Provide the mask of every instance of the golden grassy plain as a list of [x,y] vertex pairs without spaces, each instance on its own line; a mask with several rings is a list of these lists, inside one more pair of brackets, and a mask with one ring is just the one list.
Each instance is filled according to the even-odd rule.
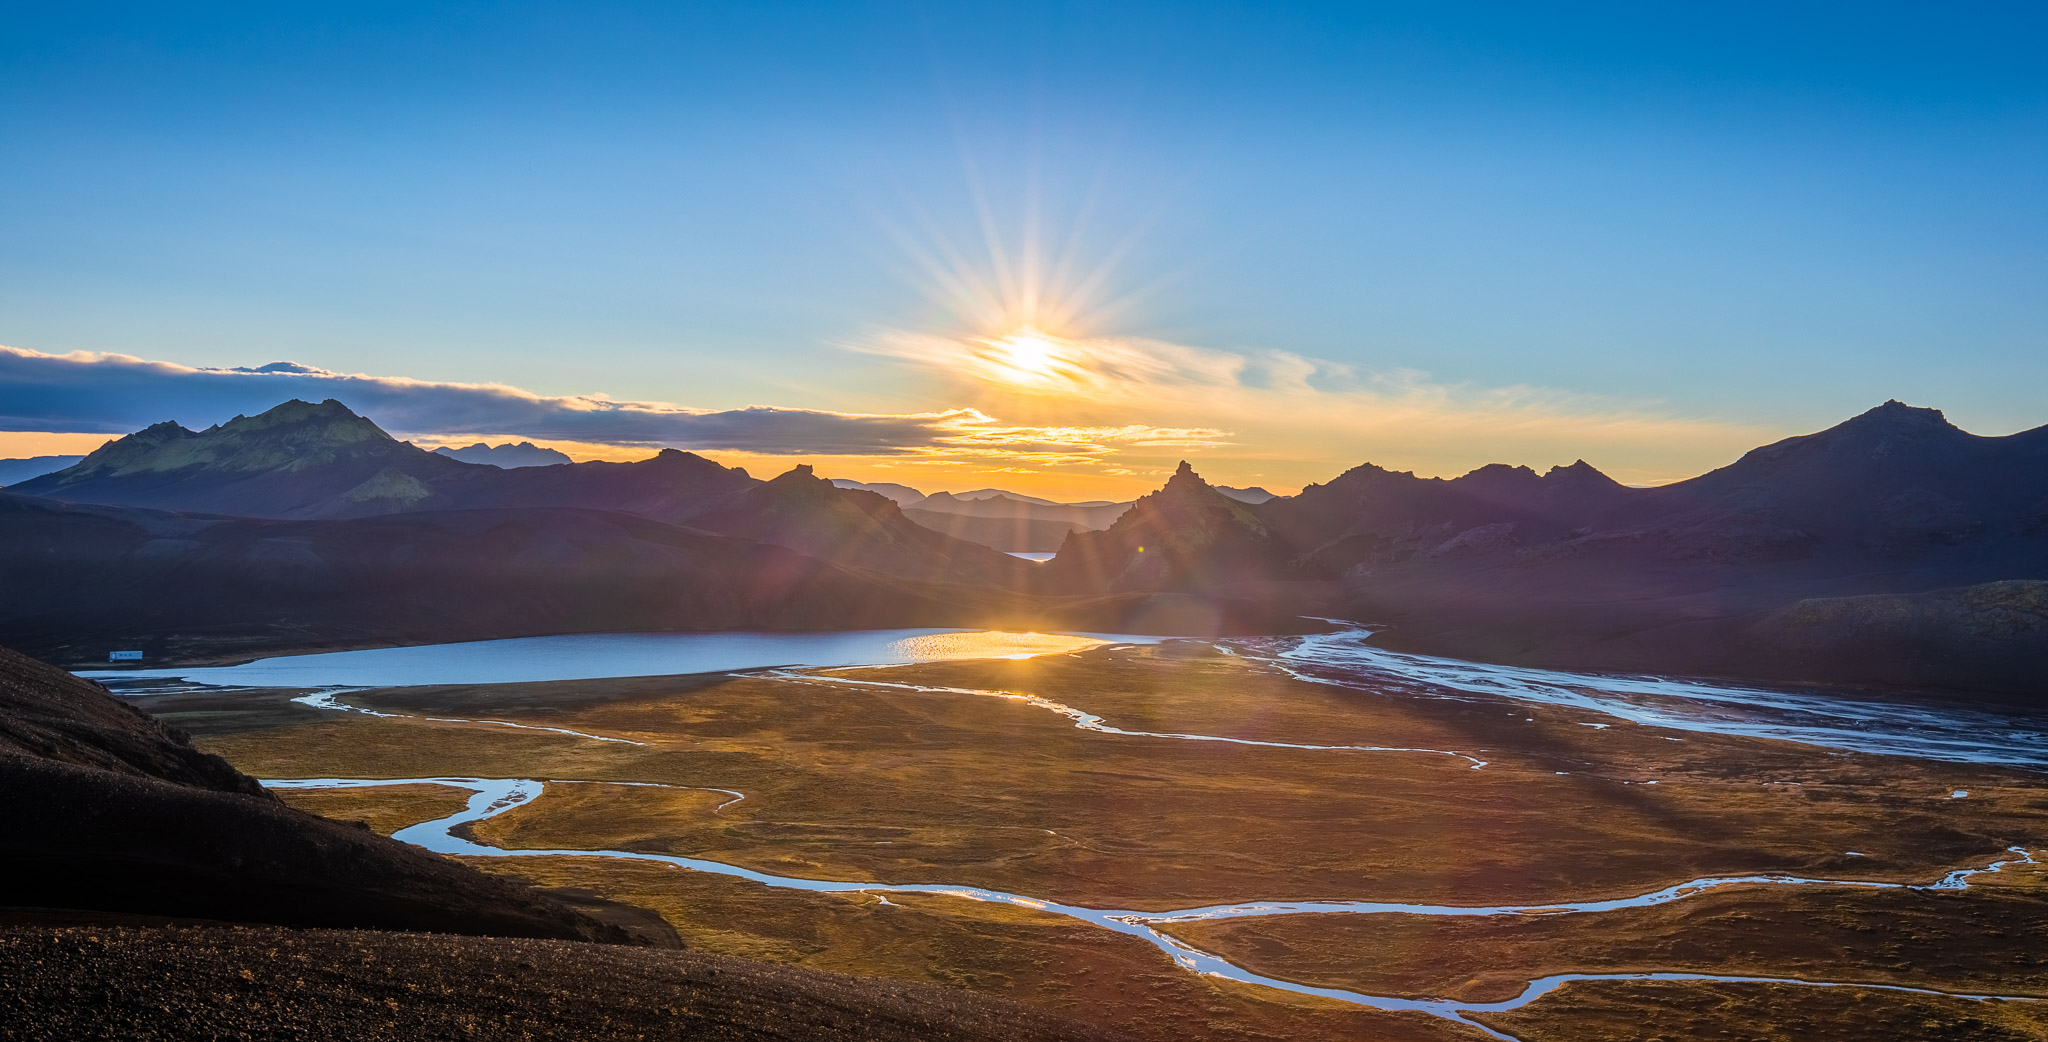
[[[172,696],[148,705],[248,772],[267,778],[462,776],[644,782],[738,790],[745,800],[706,790],[553,783],[535,803],[472,827],[477,840],[507,848],[618,849],[684,855],[806,878],[973,885],[1095,907],[1158,910],[1249,900],[1361,899],[1491,905],[1625,897],[1703,876],[1762,873],[1923,883],[2016,846],[2048,850],[2048,789],[2037,774],[1658,729],[1558,707],[1369,694],[1302,682],[1244,659],[1169,644],[1041,658],[726,678],[689,677],[363,691],[344,701],[409,719],[310,710],[278,692]],[[1594,914],[1446,919],[1388,915],[1312,915],[1174,924],[1174,934],[1258,973],[1381,994],[1499,999],[1544,973],[1686,970],[2048,995],[2031,941],[2048,921],[2042,874],[2018,871],[1955,894],[1783,886],[1731,889],[1653,908]],[[1472,1038],[1478,1031],[1418,1014],[1388,1013],[1185,973],[1149,944],[1064,918],[948,897],[804,893],[646,863],[574,857],[477,859],[481,866],[657,909],[698,949],[990,991],[1163,1039]],[[1526,1039],[2044,1037],[2044,1006],[1775,985],[1580,983],[1487,1022]],[[416,787],[282,793],[297,806],[389,831],[459,809],[467,792]],[[1057,712],[1012,698],[836,683],[832,678],[1031,694],[1098,714],[1113,727],[1305,744],[1409,747],[1441,753],[1296,749],[1085,732]],[[495,719],[634,740],[635,745],[427,716]]]

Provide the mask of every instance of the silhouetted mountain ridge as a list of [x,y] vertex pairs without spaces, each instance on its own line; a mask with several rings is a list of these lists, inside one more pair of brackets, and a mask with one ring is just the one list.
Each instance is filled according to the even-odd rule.
[[72,467],[15,485],[9,491],[76,501],[285,518],[363,516],[440,505],[432,485],[473,467],[396,440],[334,399],[315,404],[294,399],[255,417],[241,416],[196,433],[168,420],[102,446]]
[[[2028,623],[2037,601],[2010,583],[2048,579],[2048,427],[2003,437],[1979,437],[1955,428],[1940,412],[1891,401],[1818,433],[1780,440],[1700,477],[1653,488],[1623,487],[1582,462],[1543,473],[1495,464],[1452,479],[1425,479],[1366,465],[1260,510],[1308,562],[1341,577],[1332,610],[1393,625],[1376,639],[1394,646],[1475,658],[1575,667],[1730,673],[1784,678],[2027,689],[2048,665],[2047,619]],[[1916,618],[1909,628],[1884,619]]]
[[1107,531],[1071,533],[1055,558],[1044,566],[1047,587],[1065,591],[1101,590],[1114,593],[1216,590],[1241,582],[1293,577],[1299,570],[1293,562],[1298,553],[1277,535],[1255,507],[1217,492],[1184,461],[1161,489],[1137,500]]
[[890,499],[878,493],[837,487],[830,481],[816,477],[811,465],[800,465],[769,481],[741,490],[690,521],[696,527],[786,545],[824,559],[923,581],[1020,586],[1028,581],[1032,565],[986,547],[960,540],[915,523]]
[[293,400],[255,417],[242,417],[197,433],[167,421],[111,443],[68,469],[23,483],[10,491],[70,501],[249,517],[311,520],[481,508],[575,508],[626,511],[661,521],[792,547],[846,566],[914,580],[1018,585],[1027,579],[1021,561],[917,525],[885,498],[820,482],[803,466],[777,485],[674,448],[633,463],[586,462],[511,469],[464,463],[392,438],[371,422],[332,399],[316,404]]
[[481,442],[458,448],[444,446],[433,450],[436,454],[443,455],[465,462],[489,465],[507,469],[537,466],[549,466],[574,462],[569,456],[557,450],[537,446],[527,440],[516,443],[506,443],[494,446]]

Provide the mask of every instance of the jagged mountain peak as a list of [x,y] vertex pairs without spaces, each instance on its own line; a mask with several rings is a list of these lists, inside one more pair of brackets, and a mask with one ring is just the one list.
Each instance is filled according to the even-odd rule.
[[1044,575],[1056,587],[1085,588],[1095,584],[1114,591],[1203,588],[1240,579],[1291,574],[1291,551],[1277,540],[1256,508],[1219,492],[1183,461],[1162,488],[1139,499],[1106,530],[1072,532]]
[[494,446],[480,441],[460,448],[444,446],[434,449],[435,453],[467,463],[488,465],[502,469],[569,464],[574,460],[560,451],[535,445],[531,441],[509,442]]
[[[857,515],[871,519],[901,512],[894,502],[879,494],[862,490],[840,488],[827,479],[819,478],[812,464],[797,464],[790,469],[741,493],[736,502],[749,502],[760,507],[780,512],[796,511],[807,513],[823,512],[827,515],[845,512],[845,521]],[[912,524],[905,518],[903,524]]]
[[1493,463],[1479,467],[1451,480],[1451,484],[1466,488],[1505,491],[1533,486],[1540,480],[1535,472],[1527,466]]
[[1933,428],[1956,429],[1939,409],[1911,406],[1894,398],[1887,401],[1845,421],[1839,427],[1883,425]]
[[724,472],[743,477],[749,476],[743,467],[728,467],[715,461],[692,452],[670,448],[663,448],[654,456],[640,462],[644,464],[654,464],[662,468],[706,472]]
[[[294,398],[256,416],[239,416],[193,436],[208,447],[209,463],[258,468],[281,465],[301,465],[326,457],[369,453],[381,454],[400,444],[379,426],[333,398],[315,404]],[[297,457],[287,461],[276,454],[285,449]]]
[[769,480],[770,485],[784,488],[822,486],[828,488],[837,488],[828,481],[817,477],[813,464],[797,464],[787,471]]
[[351,440],[377,439],[394,440],[373,422],[354,412],[341,402],[332,398],[315,403],[292,399],[255,416],[238,415],[227,422],[209,430],[225,433],[250,434],[290,427],[301,427],[322,436]]
[[1162,512],[1184,523],[1204,514],[1223,515],[1259,526],[1246,504],[1225,495],[1200,476],[1187,461],[1182,461],[1175,472],[1161,488],[1135,501],[1133,508],[1122,516],[1116,524],[1126,527],[1144,522],[1149,518]]
[[1418,480],[1412,471],[1392,471],[1375,464],[1368,462],[1350,468],[1326,483],[1305,485],[1302,493],[1306,494],[1313,490],[1332,490],[1341,492],[1346,489],[1358,489],[1370,487],[1378,483],[1391,480]]
[[1955,464],[1953,456],[1978,439],[1950,423],[1939,409],[1912,407],[1896,400],[1889,401],[1817,433],[1791,437],[1749,451],[1734,464],[1679,484],[1737,478],[1754,482],[1790,468],[1826,467],[1830,473],[1873,468],[1883,471],[1918,469],[1938,471]]
[[1603,472],[1580,459],[1567,466],[1554,466],[1542,475],[1542,483],[1556,487],[1616,489],[1625,487]]
[[[197,433],[173,422],[161,423],[105,445],[74,466],[13,487],[15,491],[91,502],[190,509],[198,504],[210,512],[284,516],[334,507],[352,513],[390,509],[393,488],[408,502],[424,502],[429,498],[396,477],[423,479],[470,467],[399,441],[340,402],[330,399],[317,403],[293,399],[255,416],[241,415]],[[364,483],[388,468],[393,472],[380,482]]]
[[1232,508],[1241,508],[1243,504],[1219,491],[1197,473],[1187,461],[1182,461],[1174,473],[1160,489],[1138,500],[1137,504],[1152,503],[1155,508],[1170,503],[1185,505],[1200,504],[1209,506],[1226,505]]
[[1938,444],[1972,437],[1948,421],[1941,410],[1911,406],[1893,399],[1805,439],[1827,444],[1856,446],[1921,442]]

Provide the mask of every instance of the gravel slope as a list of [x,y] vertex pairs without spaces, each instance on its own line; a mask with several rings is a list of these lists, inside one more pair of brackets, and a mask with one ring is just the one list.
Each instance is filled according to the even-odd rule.
[[551,1039],[600,1040],[897,1040],[1111,1042],[1124,1036],[1020,1005],[943,988],[868,980],[697,953],[573,942],[217,925],[174,925],[120,917],[63,926],[47,921],[61,913],[0,912],[0,1040],[331,1040],[335,1042]]

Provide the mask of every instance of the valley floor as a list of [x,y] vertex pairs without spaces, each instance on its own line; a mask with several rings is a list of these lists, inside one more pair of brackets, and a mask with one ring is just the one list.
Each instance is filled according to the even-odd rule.
[[[1029,659],[775,673],[338,692],[304,703],[305,691],[194,692],[139,700],[245,771],[270,780],[421,780],[411,784],[277,789],[294,805],[412,839],[552,855],[472,858],[476,865],[659,910],[696,950],[985,992],[1155,1039],[1622,1040],[1714,1038],[2003,1040],[2048,1038],[2048,958],[2033,941],[2048,930],[2047,777],[2015,768],[1909,758],[1634,723],[1581,708],[1411,687],[1362,690],[1306,681],[1266,661],[1181,642]],[[1651,973],[1786,980],[1577,980],[1520,1000],[1543,977]],[[1165,919],[1159,913],[1255,902],[1373,902],[1340,910],[1233,909]],[[479,783],[438,779],[530,782],[517,798],[464,814]],[[1037,903],[1130,911],[1121,931]],[[1015,903],[896,889],[906,883],[1003,892]],[[576,851],[605,851],[717,862],[713,871]],[[1239,977],[1189,973],[1168,952]],[[790,880],[841,881],[829,893],[790,888]],[[723,874],[732,865],[783,885]]]

